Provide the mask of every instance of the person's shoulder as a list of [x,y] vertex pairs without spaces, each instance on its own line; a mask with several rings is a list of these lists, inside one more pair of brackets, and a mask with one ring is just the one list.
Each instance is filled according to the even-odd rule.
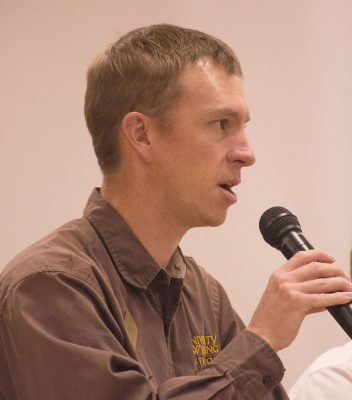
[[328,368],[338,368],[340,367],[345,368],[347,365],[352,372],[352,341],[341,346],[332,348],[328,350],[322,354],[311,364],[310,369],[311,373]]
[[352,385],[352,341],[342,346],[333,348],[320,355],[303,373],[289,391],[289,395],[292,400],[296,400],[303,398],[309,400],[319,398],[333,398],[337,400],[346,398],[346,393],[350,392]]
[[44,237],[23,250],[10,261],[1,272],[0,277],[0,304],[6,295],[6,293],[23,280],[33,275],[48,272],[65,272],[72,271],[73,264],[82,266],[91,264],[91,258],[89,254],[89,248],[96,239],[96,236],[88,221],[84,218],[71,221],[63,225]]

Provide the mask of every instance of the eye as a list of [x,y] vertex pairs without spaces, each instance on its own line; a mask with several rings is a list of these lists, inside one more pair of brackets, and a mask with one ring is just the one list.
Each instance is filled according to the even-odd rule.
[[218,120],[217,122],[219,126],[220,129],[222,130],[226,130],[228,126],[229,122],[227,119],[220,119],[222,120]]

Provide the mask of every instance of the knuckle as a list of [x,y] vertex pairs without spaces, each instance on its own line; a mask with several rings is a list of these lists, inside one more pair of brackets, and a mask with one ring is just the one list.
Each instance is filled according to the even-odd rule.
[[321,292],[326,292],[328,289],[329,284],[328,283],[326,278],[321,278],[317,280],[318,291]]
[[279,270],[276,270],[278,271],[273,272],[270,277],[269,281],[272,282],[276,282],[280,279],[280,275],[281,275]]
[[304,297],[302,293],[290,290],[287,294],[289,300],[292,305],[296,305],[296,307],[301,308],[304,303]]
[[279,283],[278,288],[278,292],[280,293],[284,293],[286,295],[290,293],[289,286],[289,284],[287,282],[283,281]]
[[299,251],[295,254],[295,258],[299,260],[303,259],[303,258],[307,257],[307,252],[305,251]]
[[341,285],[345,291],[351,291],[352,287],[351,283],[347,278],[343,277],[340,277],[338,278],[341,283]]
[[327,253],[325,250],[321,249],[317,249],[316,252],[316,256],[317,254],[318,259],[320,258],[324,258],[329,255]]
[[284,282],[285,284],[285,275],[280,271],[276,271],[271,275],[270,279],[271,283],[275,285],[273,286],[280,287]]
[[[302,306],[303,312],[305,315],[309,315],[309,314],[313,313],[316,308],[316,306],[314,304],[310,303],[304,303],[303,308]],[[319,303],[319,307],[321,308],[322,307]],[[325,307],[324,305],[323,307]]]
[[326,293],[322,293],[321,296],[322,306],[325,307],[329,306],[331,298],[331,295],[330,295]]
[[319,293],[322,293],[331,294],[338,291],[347,291],[351,290],[351,285],[348,280],[342,277],[333,277],[331,278],[321,278],[317,280],[317,289]]
[[279,271],[275,271],[271,276],[270,281],[271,279],[271,284],[273,288],[277,294],[279,298],[284,299],[291,299],[292,295],[291,284],[287,279],[287,275]]
[[321,269],[321,263],[317,262],[318,261],[314,261],[309,264],[312,269],[319,270]]
[[332,293],[323,293],[321,294],[321,298],[322,306],[324,307],[328,307],[334,305],[341,304],[345,302],[346,296],[345,292],[336,292]]

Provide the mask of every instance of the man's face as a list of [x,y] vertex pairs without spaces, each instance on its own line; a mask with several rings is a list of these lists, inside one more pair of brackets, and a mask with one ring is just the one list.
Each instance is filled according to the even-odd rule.
[[236,202],[237,198],[233,187],[241,182],[241,167],[253,165],[255,158],[245,134],[245,125],[249,118],[249,110],[244,98],[241,78],[235,75],[230,75],[222,68],[213,64],[208,60],[187,67],[181,76],[180,81],[182,93],[173,111],[167,131],[161,130],[157,137],[153,175],[159,189],[161,209],[165,216],[180,228],[186,230],[199,226],[217,226],[224,222],[229,206]]

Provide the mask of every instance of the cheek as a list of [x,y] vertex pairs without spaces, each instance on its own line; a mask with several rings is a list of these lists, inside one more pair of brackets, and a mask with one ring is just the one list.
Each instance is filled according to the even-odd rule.
[[209,190],[209,187],[215,184],[219,170],[221,169],[221,156],[219,147],[212,143],[191,140],[192,134],[185,140],[179,140],[178,142],[168,143],[159,147],[158,152],[158,162],[156,168],[158,174],[163,176],[163,180],[167,182],[167,186],[177,186],[181,191],[190,190],[199,192]]

